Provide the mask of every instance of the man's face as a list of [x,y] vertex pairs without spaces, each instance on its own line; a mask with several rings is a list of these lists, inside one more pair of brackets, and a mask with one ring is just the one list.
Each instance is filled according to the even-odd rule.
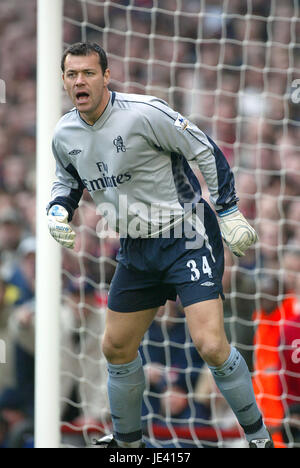
[[98,54],[93,53],[86,56],[75,56],[68,54],[65,60],[65,70],[63,75],[64,87],[73,103],[80,113],[88,123],[94,123],[103,111],[107,104],[109,93],[107,87],[109,82],[110,74],[108,68],[103,75],[102,69],[99,60]]

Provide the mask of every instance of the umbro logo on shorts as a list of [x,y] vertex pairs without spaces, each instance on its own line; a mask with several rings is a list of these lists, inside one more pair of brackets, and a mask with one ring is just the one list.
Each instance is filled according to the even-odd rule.
[[201,284],[201,286],[203,286],[210,287],[216,285],[213,283],[208,281],[206,282]]

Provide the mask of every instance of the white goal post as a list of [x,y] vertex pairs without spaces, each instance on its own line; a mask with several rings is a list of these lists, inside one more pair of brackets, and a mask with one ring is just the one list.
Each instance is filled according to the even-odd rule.
[[59,399],[59,313],[61,298],[61,262],[60,247],[49,235],[46,219],[46,209],[55,172],[55,165],[51,150],[51,144],[54,128],[61,115],[61,80],[59,72],[62,47],[62,22],[63,0],[38,0],[38,7],[37,98],[37,235],[36,302],[36,334],[35,375],[35,448],[58,448],[60,443]]

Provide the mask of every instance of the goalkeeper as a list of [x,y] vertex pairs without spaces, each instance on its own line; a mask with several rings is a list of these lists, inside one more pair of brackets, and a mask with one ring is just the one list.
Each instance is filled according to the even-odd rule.
[[[108,363],[108,389],[114,433],[98,441],[99,447],[142,447],[141,410],[145,381],[141,358],[138,351],[141,340],[154,318],[158,308],[168,300],[175,300],[178,295],[182,303],[193,342],[199,353],[210,369],[218,387],[232,409],[244,431],[251,448],[271,448],[273,444],[255,400],[250,376],[246,363],[236,348],[229,345],[224,331],[222,279],[224,264],[223,239],[235,255],[242,256],[257,239],[257,235],[238,209],[233,175],[224,156],[215,143],[192,123],[173,110],[164,101],[151,96],[115,93],[108,89],[110,74],[104,50],[96,44],[78,43],[67,48],[62,58],[63,84],[75,107],[58,121],[53,140],[53,151],[57,166],[57,180],[53,186],[51,201],[48,206],[49,233],[63,246],[73,249],[76,235],[69,224],[81,198],[83,190],[87,189],[98,208],[109,205],[114,210],[105,213],[109,221],[116,220],[112,228],[120,232],[121,246],[117,257],[118,265],[110,288],[106,324],[102,348]],[[188,162],[196,162],[208,187],[217,216],[202,197],[200,185]],[[190,242],[194,233],[196,242]]]

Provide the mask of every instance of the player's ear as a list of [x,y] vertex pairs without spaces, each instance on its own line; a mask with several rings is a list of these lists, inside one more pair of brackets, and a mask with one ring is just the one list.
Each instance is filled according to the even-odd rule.
[[110,69],[107,68],[104,73],[104,86],[108,86],[108,85],[110,81]]
[[63,84],[65,92],[66,90],[67,92],[67,90],[65,82],[64,72],[62,75]]

